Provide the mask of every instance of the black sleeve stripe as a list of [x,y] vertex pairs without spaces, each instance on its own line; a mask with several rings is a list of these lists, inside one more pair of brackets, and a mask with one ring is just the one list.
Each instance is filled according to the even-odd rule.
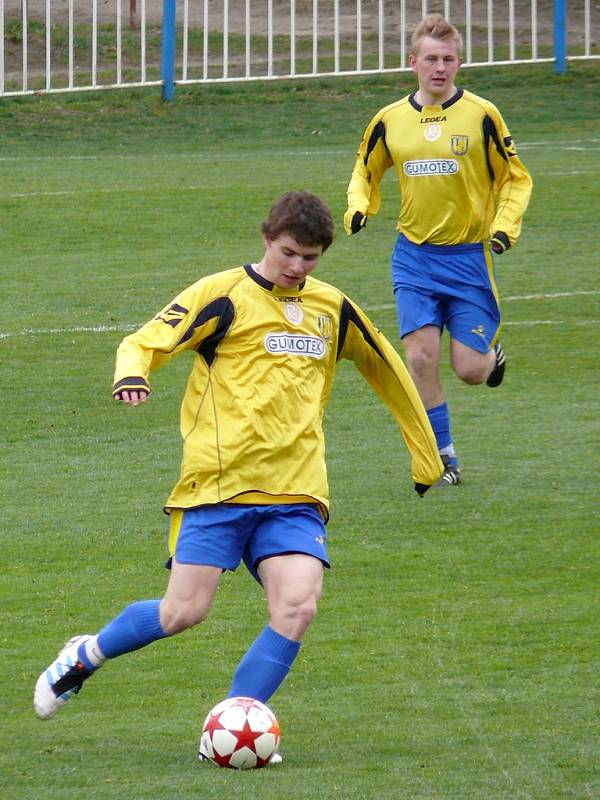
[[339,359],[347,335],[348,325],[351,322],[358,328],[367,344],[377,353],[382,360],[386,361],[382,353],[358,314],[349,301],[344,297],[342,304],[340,319],[340,327],[337,352],[337,358]]
[[178,344],[183,344],[192,337],[196,329],[204,324],[209,320],[216,317],[218,321],[214,332],[200,343],[196,349],[198,353],[204,357],[208,365],[211,366],[216,356],[216,351],[220,343],[227,334],[235,316],[234,306],[230,298],[225,296],[217,298],[211,302],[200,311]]
[[497,129],[492,119],[487,114],[483,121],[483,134],[487,165],[490,178],[493,182],[495,176],[489,157],[489,140],[492,139],[499,154],[505,161],[509,160],[500,140]]
[[379,121],[375,126],[368,141],[367,148],[364,158],[364,163],[366,167],[371,153],[375,148],[379,140],[381,139],[387,151],[387,146],[385,140],[385,126],[383,121]]
[[144,391],[149,392],[149,387],[147,381],[142,377],[125,377],[113,385],[113,395],[124,390],[133,391],[143,390]]

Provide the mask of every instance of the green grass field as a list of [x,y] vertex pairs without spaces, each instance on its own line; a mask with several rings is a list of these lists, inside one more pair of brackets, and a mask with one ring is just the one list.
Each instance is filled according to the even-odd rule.
[[598,394],[600,160],[596,101],[598,65],[580,63],[559,79],[547,66],[463,72],[461,85],[494,99],[505,116],[536,185],[519,247],[496,262],[503,304],[508,375],[501,389],[467,388],[444,369],[464,478],[462,487],[414,496],[406,451],[393,419],[350,364],[339,370],[327,420],[332,510],[328,545],[333,563],[317,617],[289,679],[270,703],[282,723],[282,767],[240,774],[196,763],[195,752],[203,716],[226,693],[234,666],[265,622],[262,594],[243,570],[224,578],[210,619],[201,627],[110,663],[55,719],[41,723],[30,710],[34,681],[71,634],[96,631],[128,602],[162,594],[165,520],[161,507],[179,470],[178,407],[190,363],[184,358],[154,376],[152,400],[143,408],[127,409],[110,400],[115,347],[124,336],[200,275],[261,257],[258,228],[273,198],[290,188],[305,188],[324,196],[340,221],[336,243],[322,260],[317,276],[337,284],[362,306],[399,347],[388,272],[398,201],[392,179],[384,185],[384,210],[359,237],[345,238],[341,226],[347,183],[363,129],[374,112],[408,91],[407,77],[179,89],[172,105],[161,104],[157,90],[0,101],[0,204],[2,247],[1,359],[2,507],[0,794],[3,800],[255,798],[262,800],[577,800],[600,797],[599,749],[600,665],[598,638],[600,428]]

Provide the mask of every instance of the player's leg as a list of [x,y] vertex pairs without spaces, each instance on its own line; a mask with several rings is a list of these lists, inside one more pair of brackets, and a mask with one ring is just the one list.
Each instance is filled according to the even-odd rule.
[[266,703],[283,682],[299,652],[304,634],[315,615],[322,586],[323,564],[316,558],[301,554],[289,554],[266,559],[259,565],[258,571],[266,593],[270,616],[269,623],[253,643],[237,667],[228,696],[249,696]]
[[493,272],[493,264],[488,248],[482,246],[459,253],[456,257],[460,262],[464,273],[469,275],[469,282],[464,284],[460,293],[450,298],[448,302],[445,322],[451,335],[450,360],[453,371],[466,384],[477,385],[485,382],[492,387],[499,386],[503,379],[506,361],[504,351],[498,339],[501,326],[501,317],[498,295]]
[[432,326],[426,326],[403,337],[403,342],[408,368],[426,409],[436,440],[439,452],[445,466],[444,474],[437,484],[441,487],[460,483],[460,472],[451,427],[450,413],[439,375],[441,337],[439,328]]
[[434,248],[416,245],[399,234],[392,257],[392,279],[396,303],[398,320],[408,368],[427,412],[436,440],[440,455],[447,469],[437,485],[446,486],[459,482],[458,462],[451,430],[450,412],[439,374],[441,346],[441,333],[444,323],[445,305],[444,298],[439,292],[441,284],[435,274],[436,258],[440,257],[439,251],[445,252],[445,248]]
[[426,325],[403,336],[402,341],[405,352],[408,369],[426,409],[433,408],[446,401],[445,394],[441,383],[439,371],[441,347],[441,332],[437,326]]
[[166,595],[162,600],[156,599],[136,602],[129,605],[96,635],[77,636],[70,640],[55,660],[40,676],[37,682],[34,695],[34,709],[39,718],[46,719],[54,715],[72,696],[80,691],[84,681],[108,660],[144,647],[153,642],[181,631],[201,621],[208,612],[222,572],[221,568],[183,565],[174,562]]
[[302,504],[296,505],[263,507],[263,523],[249,542],[243,559],[250,571],[264,586],[269,612],[269,623],[259,635],[240,662],[234,675],[229,696],[249,696],[266,703],[283,682],[299,652],[303,636],[315,615],[322,589],[324,565],[328,566],[326,547],[326,532],[322,517],[314,505]]
[[130,604],[97,634],[73,637],[60,652],[57,658],[39,677],[34,691],[34,709],[39,718],[46,719],[52,716],[75,694],[79,692],[84,681],[108,660],[144,647],[153,642],[181,631],[203,620],[208,613],[223,569],[236,567],[241,557],[243,545],[239,543],[233,553],[228,550],[231,538],[224,530],[222,538],[215,537],[214,530],[220,527],[220,520],[209,513],[191,511],[172,515],[169,537],[171,572],[168,586],[163,599],[146,600]]
[[452,338],[450,344],[450,362],[453,370],[459,379],[467,384],[474,385],[478,385],[486,381],[496,363],[495,352],[492,347],[492,349],[484,353],[464,344],[456,339]]

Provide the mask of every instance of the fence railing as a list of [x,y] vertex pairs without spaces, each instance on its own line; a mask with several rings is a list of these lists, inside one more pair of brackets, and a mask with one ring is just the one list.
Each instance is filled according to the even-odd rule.
[[438,10],[458,26],[463,35],[465,66],[526,63],[555,61],[557,71],[563,71],[568,60],[600,58],[597,46],[600,33],[600,0],[534,0],[480,0],[428,2],[424,0],[0,0],[0,96],[6,96],[159,85],[168,100],[175,85],[369,74],[408,70],[410,35],[423,15]]

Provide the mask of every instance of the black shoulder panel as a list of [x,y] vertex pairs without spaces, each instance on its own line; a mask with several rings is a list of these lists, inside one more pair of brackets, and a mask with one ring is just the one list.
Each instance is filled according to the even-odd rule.
[[371,152],[372,152],[381,138],[384,146],[388,149],[385,140],[385,126],[383,121],[379,121],[375,126],[368,141],[367,148],[364,158],[364,163],[366,167]]
[[484,143],[487,165],[489,174],[492,181],[494,180],[494,173],[489,158],[489,140],[492,139],[499,154],[506,162],[508,159],[499,137],[497,129],[492,119],[486,114],[483,121],[483,129]]
[[342,304],[340,319],[340,327],[337,352],[337,358],[339,359],[346,337],[349,323],[353,323],[358,328],[367,344],[385,361],[384,357],[368,330],[350,302],[344,297]]
[[223,296],[215,299],[201,310],[180,341],[180,345],[191,338],[197,328],[206,323],[209,319],[217,317],[218,321],[214,332],[200,343],[196,349],[199,354],[203,356],[209,366],[211,366],[216,356],[216,351],[221,341],[227,334],[235,317],[235,310],[230,297]]

